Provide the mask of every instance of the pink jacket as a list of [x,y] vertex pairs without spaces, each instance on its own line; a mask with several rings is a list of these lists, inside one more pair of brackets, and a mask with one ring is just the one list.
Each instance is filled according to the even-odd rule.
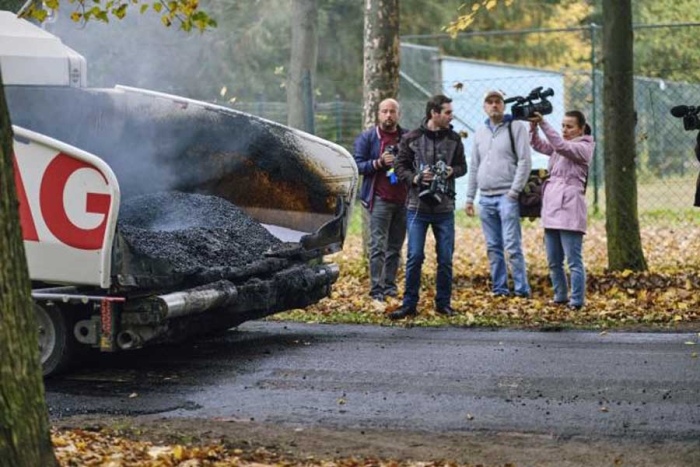
[[585,234],[587,221],[587,208],[585,196],[585,185],[590,163],[592,159],[595,145],[593,138],[587,135],[568,141],[563,139],[555,129],[545,121],[541,121],[540,127],[548,141],[539,138],[537,129],[531,133],[531,144],[534,149],[543,154],[550,156],[548,167],[550,178],[545,182],[543,189],[542,226],[547,229],[556,229],[581,232]]

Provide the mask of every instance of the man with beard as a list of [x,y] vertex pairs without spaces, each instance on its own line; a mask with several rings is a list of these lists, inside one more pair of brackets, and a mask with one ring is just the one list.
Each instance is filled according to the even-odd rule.
[[370,278],[370,296],[376,300],[383,301],[386,296],[397,296],[396,278],[402,247],[405,237],[406,212],[405,205],[407,190],[405,183],[399,183],[394,172],[394,164],[400,139],[405,132],[398,124],[400,109],[398,102],[393,99],[385,99],[379,105],[377,117],[378,124],[360,134],[354,144],[354,156],[359,172],[363,177],[360,194],[362,204],[369,211],[370,225],[370,256],[369,260]]
[[[407,256],[405,288],[402,307],[389,314],[388,318],[395,320],[417,315],[422,265],[425,257],[424,250],[428,228],[432,229],[435,239],[438,268],[436,276],[435,312],[445,316],[455,315],[451,302],[455,229],[454,218],[455,202],[454,198],[455,178],[465,175],[467,168],[463,145],[460,137],[452,128],[451,121],[453,117],[452,100],[444,95],[435,95],[427,102],[425,116],[420,127],[405,135],[401,143],[397,163],[397,175],[409,188],[407,207],[408,252]],[[433,196],[419,196],[423,192],[431,187],[437,167],[444,164],[447,192],[437,198]]]

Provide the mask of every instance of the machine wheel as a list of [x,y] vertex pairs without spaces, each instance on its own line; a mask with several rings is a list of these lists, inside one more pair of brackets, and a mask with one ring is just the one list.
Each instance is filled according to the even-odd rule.
[[78,344],[73,334],[73,328],[68,319],[56,305],[44,303],[40,304],[34,302],[34,308],[38,329],[39,348],[43,373],[44,377],[56,374],[66,369],[70,364],[76,351]]

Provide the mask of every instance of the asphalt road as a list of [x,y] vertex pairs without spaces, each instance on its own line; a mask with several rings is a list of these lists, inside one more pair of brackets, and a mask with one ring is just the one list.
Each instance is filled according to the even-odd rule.
[[158,414],[163,417],[203,418],[307,426],[426,431],[434,433],[459,431],[514,432],[553,435],[562,438],[574,436],[612,436],[642,440],[700,440],[700,358],[692,355],[700,350],[699,334],[493,331],[451,328],[447,329],[313,325],[253,321],[220,337],[98,358],[71,374],[46,381],[47,400],[53,420],[76,414]]

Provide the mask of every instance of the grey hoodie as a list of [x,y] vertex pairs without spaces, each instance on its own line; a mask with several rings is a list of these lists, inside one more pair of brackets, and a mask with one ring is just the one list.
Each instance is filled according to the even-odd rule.
[[[529,176],[532,164],[528,132],[524,124],[518,121],[514,121],[510,115],[506,115],[502,123],[492,131],[487,120],[485,124],[478,128],[475,134],[468,174],[467,203],[473,203],[478,188],[483,196],[489,196],[507,194],[513,198],[517,198],[527,181]],[[513,153],[508,128],[509,122],[512,126],[513,138],[517,154],[517,164],[516,157]]]

